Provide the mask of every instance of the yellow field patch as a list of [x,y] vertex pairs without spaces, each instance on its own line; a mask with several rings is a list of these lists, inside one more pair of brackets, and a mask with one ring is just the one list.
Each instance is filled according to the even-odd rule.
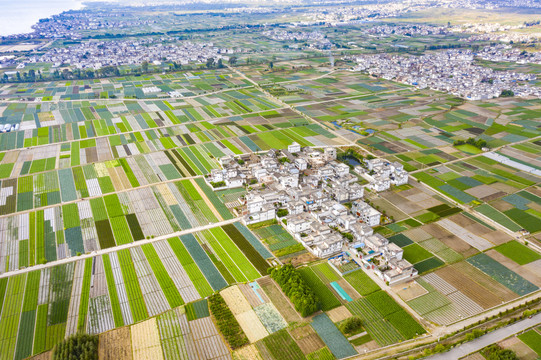
[[156,318],[151,318],[151,319],[132,326],[131,328],[131,332],[133,355],[133,360],[163,360],[163,355],[161,347],[159,333],[156,322]]

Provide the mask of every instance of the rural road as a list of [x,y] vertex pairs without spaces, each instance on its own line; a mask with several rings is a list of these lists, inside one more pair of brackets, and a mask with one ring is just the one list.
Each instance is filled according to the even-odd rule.
[[239,218],[232,218],[234,219],[225,220],[220,222],[210,223],[207,225],[183,230],[165,235],[160,236],[150,239],[145,239],[109,248],[99,250],[77,256],[70,257],[55,261],[49,262],[45,264],[37,265],[26,268],[0,274],[0,279],[3,278],[21,274],[52,267],[62,264],[73,262],[106,254],[119,251],[119,250],[142,246],[142,245],[154,242],[184,235],[209,229],[220,226],[231,224],[240,220]]
[[442,360],[459,359],[490,345],[505,339],[515,334],[527,329],[535,326],[541,323],[541,313],[534,316],[515,323],[511,325],[491,332],[477,339],[460,345],[447,352],[431,356],[426,358],[432,360]]

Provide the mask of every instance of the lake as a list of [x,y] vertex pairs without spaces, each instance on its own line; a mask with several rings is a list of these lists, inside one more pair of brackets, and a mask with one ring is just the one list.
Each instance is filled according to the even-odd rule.
[[38,22],[39,19],[48,17],[72,9],[79,9],[83,7],[82,2],[77,0],[0,0],[0,36],[23,33],[27,33],[32,31],[31,26]]

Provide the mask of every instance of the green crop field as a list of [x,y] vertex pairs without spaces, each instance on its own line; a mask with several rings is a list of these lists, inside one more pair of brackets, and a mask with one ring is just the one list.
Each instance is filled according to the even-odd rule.
[[541,259],[541,254],[540,254],[528,247],[514,240],[507,243],[495,247],[495,250],[499,252],[514,261],[520,265],[524,265],[540,259]]
[[340,280],[340,277],[332,267],[327,263],[323,263],[316,265],[311,267],[311,268],[320,278],[325,284],[327,284],[331,282]]
[[370,294],[380,290],[380,287],[361,269],[348,274],[344,275],[344,279],[348,281],[357,292],[363,296],[366,296]]
[[417,244],[412,244],[408,245],[403,248],[404,252],[403,257],[411,263],[415,264],[431,257],[432,255],[431,253],[419,245]]
[[180,294],[173,281],[169,275],[166,269],[162,263],[154,247],[150,244],[146,244],[142,246],[142,248],[147,260],[151,267],[164,294],[168,301],[171,308],[174,308],[184,304],[184,302]]
[[212,294],[213,290],[209,284],[199,268],[190,255],[178,237],[168,239],[169,244],[180,262],[186,271],[190,279],[199,293],[202,297],[206,297]]
[[536,330],[532,329],[522,334],[517,336],[520,340],[530,347],[538,356],[541,356],[541,334],[539,334]]
[[267,337],[262,341],[266,348],[272,355],[274,359],[295,360],[301,360],[305,358],[301,350],[297,344],[288,332],[288,331],[284,329],[274,333]]
[[340,301],[337,298],[333,293],[319,278],[310,267],[300,268],[299,272],[304,280],[320,300],[322,310],[326,311],[332,309],[341,305]]
[[222,226],[222,228],[229,237],[242,251],[248,260],[253,264],[260,274],[266,274],[266,272],[269,267],[268,263],[243,235],[233,224]]
[[384,317],[388,315],[396,312],[401,310],[401,307],[384,291],[377,291],[367,296],[366,298],[378,311]]

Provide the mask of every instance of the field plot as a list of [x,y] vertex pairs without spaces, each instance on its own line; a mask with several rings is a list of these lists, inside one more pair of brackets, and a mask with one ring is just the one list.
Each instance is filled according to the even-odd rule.
[[300,268],[299,273],[303,279],[316,295],[319,298],[321,307],[325,311],[330,310],[341,305],[340,301],[330,289],[316,274],[310,267]]
[[115,329],[99,335],[99,344],[98,355],[100,359],[109,360],[122,359],[133,360],[133,352],[131,344],[131,336],[129,327],[122,327],[124,328]]
[[263,243],[265,243],[275,256],[280,257],[299,252],[304,250],[304,246],[298,242],[280,225],[276,224],[260,228],[254,230]]
[[255,268],[247,259],[242,252],[237,246],[229,237],[222,228],[214,228],[204,232],[195,234],[202,244],[208,244],[208,250],[212,249],[213,254],[218,257],[221,262],[226,269],[233,277],[235,282],[243,282],[255,280],[261,276],[259,272]]
[[346,305],[346,306],[351,313],[360,317],[363,321],[363,325],[372,338],[381,346],[389,345],[403,340],[408,339],[425,332],[421,325],[420,325],[386,293],[382,291],[377,291],[365,298],[360,299]]
[[[262,255],[262,252],[266,251],[263,245],[249,232],[249,230],[239,223],[222,226],[222,228],[229,237],[241,250],[259,272],[261,274],[266,274],[267,269],[269,268],[269,264]],[[273,256],[269,254],[268,258]],[[264,249],[263,251],[260,248]]]
[[306,323],[307,324],[290,329],[290,334],[300,348],[303,354],[307,355],[314,352],[324,348],[325,344],[310,324]]
[[530,347],[538,356],[541,356],[541,334],[539,334],[536,330],[532,329],[522,334],[517,336],[520,340]]
[[297,360],[304,359],[304,355],[299,347],[287,330],[281,330],[267,337],[257,344],[257,346],[262,354],[268,353],[272,359],[276,360],[280,359]]
[[263,359],[256,346],[256,345],[252,344],[243,347],[233,352],[233,359],[236,360],[263,360]]
[[232,359],[229,350],[223,340],[210,317],[206,317],[189,322],[189,324],[193,339],[195,343],[195,346],[201,358],[206,359]]
[[538,287],[525,279],[521,276],[485,254],[480,254],[466,260],[471,264],[479,269],[488,275],[520,296],[522,296],[532,292],[538,290]]
[[494,249],[499,252],[514,261],[520,265],[524,265],[540,259],[541,259],[541,255],[533,250],[522,244],[516,241],[512,241],[501,245]]
[[328,317],[326,314],[320,314],[315,317],[311,325],[327,346],[335,357],[339,359],[355,355],[356,351]]
[[511,300],[517,297],[517,295],[502,285],[492,279],[466,262],[462,262],[441,269],[431,274],[425,276],[425,278],[432,276],[436,276],[440,278],[478,304],[484,309],[490,308]]
[[266,277],[258,280],[258,283],[269,298],[279,311],[285,320],[289,323],[298,321],[302,320],[300,316],[276,284],[270,277]]
[[231,310],[246,335],[251,343],[257,342],[269,334],[269,333],[240,290],[237,286],[234,286],[224,290],[220,293],[224,299],[227,305]]

